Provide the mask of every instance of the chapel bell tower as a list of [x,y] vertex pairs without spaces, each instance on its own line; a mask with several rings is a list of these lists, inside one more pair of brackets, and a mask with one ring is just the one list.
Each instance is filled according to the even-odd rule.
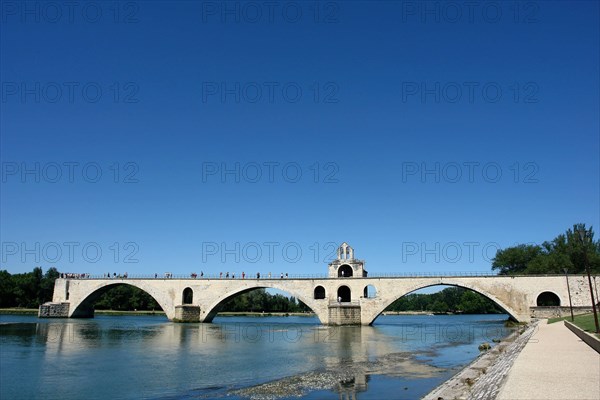
[[354,258],[354,249],[345,242],[341,244],[337,250],[337,259],[330,263],[328,269],[328,274],[330,278],[334,278],[338,277],[342,278],[346,278],[355,277],[353,278],[367,277],[367,272],[364,268],[365,260],[359,260]]

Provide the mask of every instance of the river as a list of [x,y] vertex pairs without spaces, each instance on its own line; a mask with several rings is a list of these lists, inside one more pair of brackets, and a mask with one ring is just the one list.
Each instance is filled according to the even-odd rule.
[[418,399],[469,363],[479,354],[478,344],[501,338],[510,333],[503,325],[507,315],[456,315],[450,316],[406,315],[380,316],[371,327],[322,327],[315,317],[216,317],[212,324],[178,324],[169,322],[164,316],[97,316],[93,319],[39,319],[33,316],[0,315],[0,399],[210,399],[214,398],[243,399],[281,399],[302,397],[309,399]]

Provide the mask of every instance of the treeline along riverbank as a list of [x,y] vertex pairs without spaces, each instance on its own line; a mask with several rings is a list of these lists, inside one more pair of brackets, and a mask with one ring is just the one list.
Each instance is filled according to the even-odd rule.
[[[580,223],[555,237],[552,241],[545,241],[541,245],[523,244],[498,250],[492,262],[492,270],[496,270],[499,275],[563,274],[565,269],[571,274],[584,273],[588,270],[596,274],[600,272],[600,240],[595,240],[593,230]],[[461,288],[447,288],[432,294],[409,294],[399,299],[389,306],[385,311],[417,311],[439,313],[451,311],[470,314],[481,313],[497,313],[501,311],[495,304],[480,294]],[[16,307],[37,309],[39,305],[52,300],[54,282],[60,275],[56,268],[49,268],[44,274],[41,267],[35,267],[31,273],[10,274],[7,270],[0,270],[0,308],[11,308]],[[220,311],[233,312],[303,312],[310,311],[306,305],[293,297],[270,293],[261,288],[232,298],[223,305]],[[161,310],[160,306],[150,295],[135,287],[127,285],[119,285],[106,291],[94,304],[97,310],[142,311]]]
[[[410,294],[399,299],[389,306],[386,311],[410,311],[480,313],[497,313],[502,312],[495,304],[483,296],[466,289],[451,287],[436,293],[428,294]],[[55,279],[59,277],[59,272],[54,268],[50,268],[44,274],[41,268],[37,267],[31,272],[19,274],[11,274],[4,270],[0,271],[0,308],[17,308],[36,309],[45,302],[51,301]],[[222,305],[220,312],[291,313],[303,313],[311,311],[305,304],[293,297],[288,297],[281,294],[272,294],[263,289],[259,289],[237,296]],[[136,311],[160,311],[161,307],[149,294],[133,286],[127,285],[118,285],[102,294],[94,304],[95,310]]]

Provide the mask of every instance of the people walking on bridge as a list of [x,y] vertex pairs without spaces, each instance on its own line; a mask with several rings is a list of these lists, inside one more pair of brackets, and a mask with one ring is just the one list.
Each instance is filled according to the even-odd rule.
[[283,279],[283,272],[281,272],[280,279]]
[[222,277],[223,273],[221,271],[219,274],[219,278],[222,279]]
[[226,272],[226,278],[229,278],[229,272]]
[[243,270],[242,275],[242,279],[245,279],[245,273]]
[[202,270],[200,275],[201,279],[204,275]]
[[256,276],[258,280],[259,278],[260,280],[260,272],[257,272]]
[[287,280],[288,276],[288,273],[285,273],[285,277]]
[[268,278],[271,279],[271,272],[268,273]]

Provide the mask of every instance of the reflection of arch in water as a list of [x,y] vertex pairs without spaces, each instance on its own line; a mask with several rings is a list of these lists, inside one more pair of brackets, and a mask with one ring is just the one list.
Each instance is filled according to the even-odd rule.
[[357,399],[356,393],[367,391],[368,387],[368,383],[370,379],[370,376],[360,371],[356,371],[351,378],[344,379],[339,381],[336,386],[335,390],[339,395],[339,400],[353,400]]
[[379,309],[369,317],[369,325],[373,324],[376,318],[389,306],[398,299],[421,289],[436,286],[448,286],[464,288],[480,294],[493,302],[514,320],[519,322],[518,316],[518,312],[501,301],[494,296],[479,288],[471,287],[467,285],[448,282],[442,283],[420,285],[415,288],[411,288],[411,290],[391,297],[379,307]]
[[153,295],[152,290],[135,281],[130,281],[126,283],[122,282],[115,283],[111,282],[104,283],[100,285],[92,291],[78,303],[71,304],[71,309],[69,317],[78,318],[88,318],[94,316],[94,304],[103,294],[116,287],[123,285],[132,286],[142,290],[153,298],[165,312],[169,318],[168,311],[172,308],[170,304],[164,304],[159,301],[160,296]]

